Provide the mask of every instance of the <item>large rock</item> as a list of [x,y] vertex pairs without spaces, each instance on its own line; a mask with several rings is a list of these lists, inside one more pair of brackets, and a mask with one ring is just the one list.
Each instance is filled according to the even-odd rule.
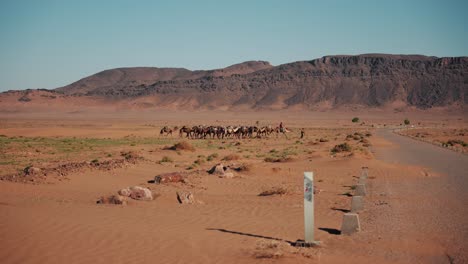
[[153,200],[153,196],[151,191],[147,188],[142,187],[138,186],[133,186],[131,187],[122,189],[117,192],[120,194],[120,195],[129,197],[136,200],[145,200],[150,201],[148,200]]
[[172,172],[174,173],[169,173],[161,174],[155,177],[154,179],[154,183],[159,184],[171,182],[184,182],[184,178],[185,178],[183,174],[179,172]]

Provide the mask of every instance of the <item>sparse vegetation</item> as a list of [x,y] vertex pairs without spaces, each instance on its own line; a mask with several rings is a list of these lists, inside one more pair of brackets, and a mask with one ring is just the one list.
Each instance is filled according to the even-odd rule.
[[279,195],[283,195],[288,193],[288,190],[286,188],[282,187],[274,187],[270,189],[262,192],[257,196],[264,196]]
[[192,151],[192,152],[196,150],[195,149],[190,143],[186,141],[182,141],[182,142],[177,143],[171,147],[167,148],[168,149],[177,151],[181,150]]
[[239,160],[240,158],[240,156],[236,154],[230,154],[226,156],[221,160],[226,161]]
[[359,118],[358,117],[354,117],[352,120],[353,123],[355,123],[359,122]]
[[256,249],[253,254],[254,257],[258,259],[274,259],[282,257],[284,255],[283,248],[285,247],[282,243],[282,242],[275,240],[259,240],[256,245]]
[[200,158],[196,160],[195,159],[194,164],[199,165],[201,165],[205,163],[205,160]]
[[286,156],[283,156],[279,157],[267,157],[263,160],[266,162],[276,163],[279,162],[287,162],[292,160],[292,158]]
[[454,139],[452,139],[445,142],[441,144],[446,147],[451,146],[457,145],[457,144],[467,148],[468,144],[462,140]]
[[351,146],[347,143],[343,143],[341,144],[335,145],[331,150],[332,153],[349,152],[352,150]]
[[252,165],[248,164],[242,164],[242,165],[236,168],[233,169],[240,172],[241,171],[251,171],[252,169]]
[[167,156],[163,156],[159,163],[163,163],[167,162],[168,163],[172,163],[173,161],[173,159]]
[[214,154],[210,154],[207,158],[206,160],[208,161],[212,161],[213,159],[218,158],[219,155],[216,153],[212,153]]
[[406,118],[404,121],[405,126],[406,125],[409,125],[410,124],[410,120]]

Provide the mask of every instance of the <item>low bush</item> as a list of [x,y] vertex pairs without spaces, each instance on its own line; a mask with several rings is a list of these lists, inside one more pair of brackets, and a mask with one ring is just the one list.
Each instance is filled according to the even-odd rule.
[[343,143],[341,144],[335,145],[331,150],[332,153],[349,152],[352,150],[351,146],[347,143]]

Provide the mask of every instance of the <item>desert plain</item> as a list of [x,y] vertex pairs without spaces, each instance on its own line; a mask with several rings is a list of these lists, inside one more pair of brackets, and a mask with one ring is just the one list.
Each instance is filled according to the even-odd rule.
[[[468,142],[468,127],[464,114],[442,111],[340,111],[328,112],[294,111],[97,111],[37,113],[3,112],[0,116],[0,193],[0,257],[3,263],[425,263],[466,263],[468,237],[466,200],[467,166],[466,145],[457,142]],[[179,136],[178,129],[183,126],[206,125],[220,125],[277,126],[281,121],[291,132],[284,134],[274,134],[258,138],[190,139]],[[305,248],[293,246],[294,242],[304,238],[303,175],[307,171],[314,172],[315,194],[315,238],[322,242],[319,247]],[[350,202],[363,167],[369,167],[364,209],[359,214],[361,230],[353,235],[341,235],[342,215],[350,211]],[[129,186],[139,186],[151,189],[153,201],[142,201],[128,198],[125,204],[98,204],[97,201]],[[154,183],[155,176],[173,172],[183,173],[184,182]],[[207,172],[219,163],[230,168],[233,177],[223,177]],[[191,192],[193,200],[190,204],[179,204],[176,192]],[[429,144],[416,139],[416,134],[437,140],[440,144]],[[160,135],[160,129],[165,126],[175,129],[172,135]],[[193,149],[172,149],[174,145],[182,142]],[[344,143],[350,148],[343,151],[333,151],[335,146]],[[457,139],[454,147],[439,142]],[[300,129],[305,131],[305,138],[300,138]],[[410,125],[403,125],[404,118],[410,120]],[[359,117],[359,122],[350,122],[355,117]]]

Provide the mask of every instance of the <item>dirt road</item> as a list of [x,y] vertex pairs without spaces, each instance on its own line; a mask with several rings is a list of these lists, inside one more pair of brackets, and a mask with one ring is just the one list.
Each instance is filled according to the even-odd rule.
[[400,178],[403,180],[396,180],[390,176],[384,176],[373,184],[374,193],[388,199],[391,210],[378,216],[375,220],[375,231],[377,235],[391,236],[389,242],[388,258],[398,262],[427,263],[468,263],[468,156],[425,143],[397,135],[388,130],[378,130],[377,135],[392,143],[392,147],[376,147],[374,150],[378,159],[388,162],[424,167],[420,178]]

